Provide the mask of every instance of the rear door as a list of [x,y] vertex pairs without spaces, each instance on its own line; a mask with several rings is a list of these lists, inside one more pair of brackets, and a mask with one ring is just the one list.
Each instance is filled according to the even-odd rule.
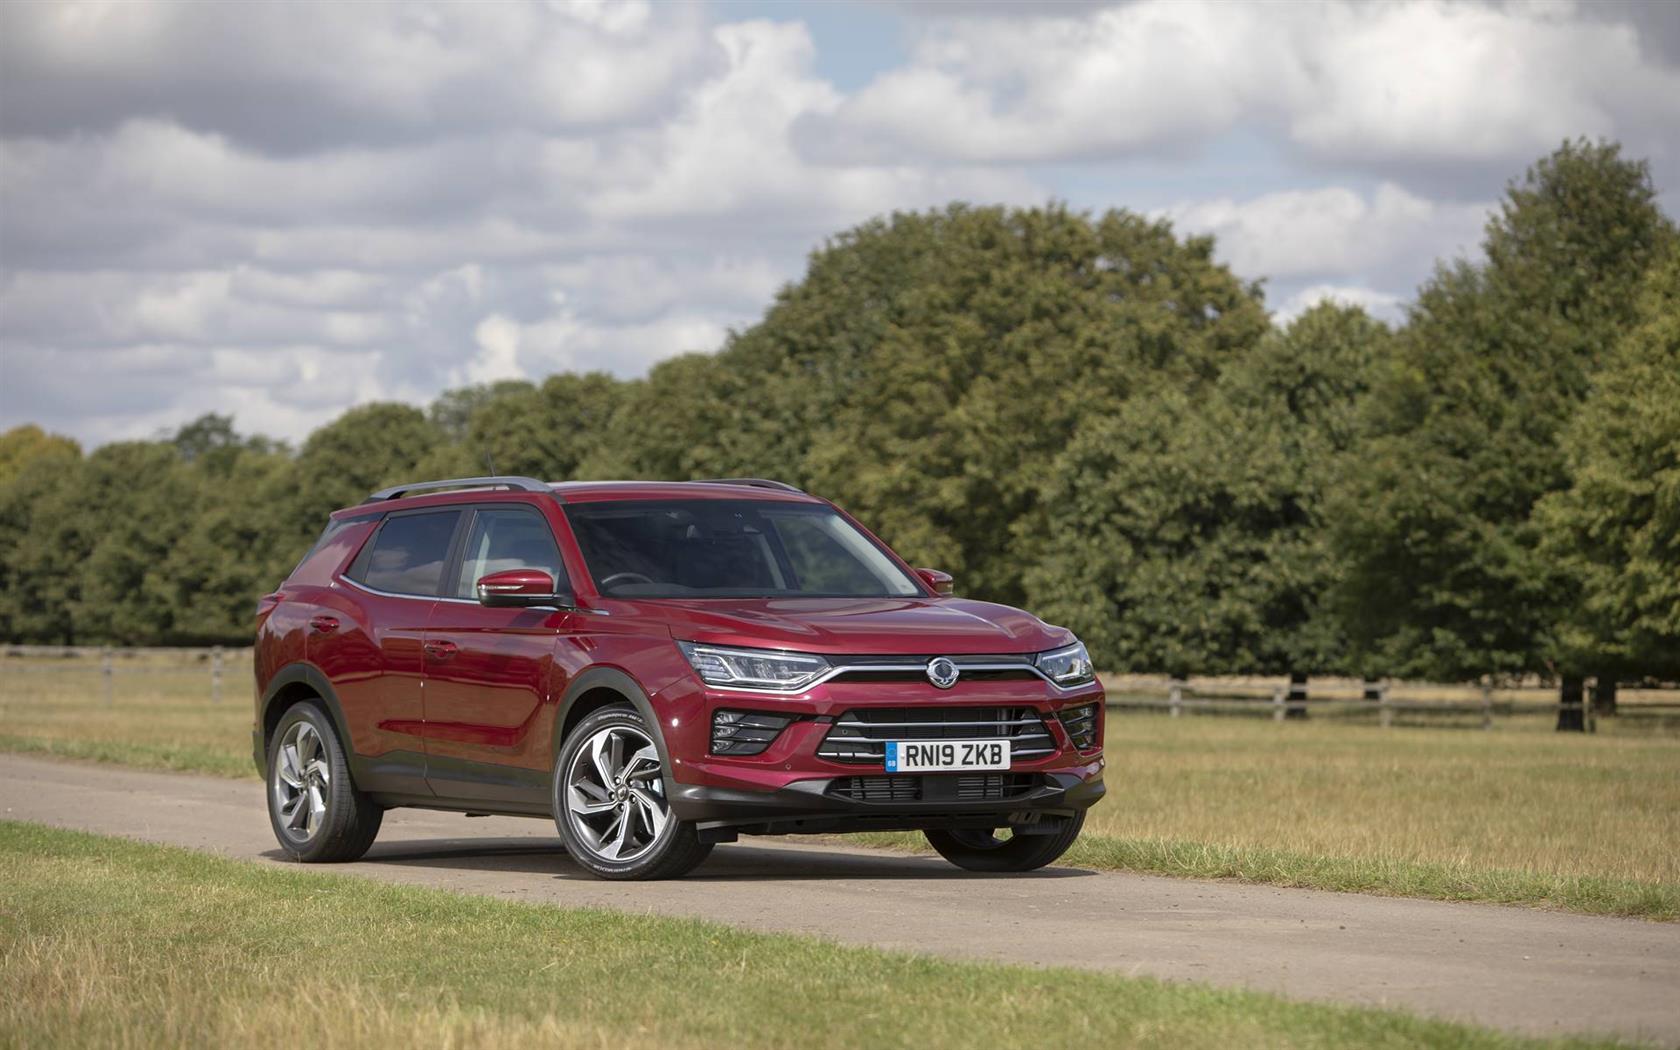
[[480,577],[512,568],[538,569],[548,573],[563,593],[571,592],[552,529],[537,508],[517,502],[474,507],[464,529],[465,539],[444,596],[432,607],[424,640],[425,662],[424,711],[429,784],[439,796],[521,803],[546,811],[553,705],[564,690],[567,674],[556,662],[556,642],[576,615],[552,609],[490,608],[477,603],[474,586]]
[[425,796],[422,688],[424,630],[439,597],[464,515],[460,507],[395,513],[387,517],[334,586],[341,596],[311,622],[308,650],[310,658],[332,682],[361,762],[357,777],[364,790]]

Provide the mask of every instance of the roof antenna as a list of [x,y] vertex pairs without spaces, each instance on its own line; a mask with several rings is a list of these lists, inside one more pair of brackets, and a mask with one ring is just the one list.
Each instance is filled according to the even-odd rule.
[[484,453],[484,460],[488,471],[488,475],[492,477],[498,476],[494,466],[492,455],[487,449]]

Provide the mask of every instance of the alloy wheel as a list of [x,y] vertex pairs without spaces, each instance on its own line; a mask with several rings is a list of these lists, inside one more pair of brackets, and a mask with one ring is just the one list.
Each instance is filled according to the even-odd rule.
[[299,721],[289,729],[282,740],[275,763],[271,786],[281,826],[289,836],[304,842],[313,839],[325,819],[332,786],[331,772],[324,743],[315,727],[307,721]]
[[630,726],[612,725],[594,732],[573,755],[565,780],[565,804],[568,822],[582,843],[603,860],[619,863],[634,861],[658,844],[672,820],[661,777],[662,767],[655,744],[647,734]]

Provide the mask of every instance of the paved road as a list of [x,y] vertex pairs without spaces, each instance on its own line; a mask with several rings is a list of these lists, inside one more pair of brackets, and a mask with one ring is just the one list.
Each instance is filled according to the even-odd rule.
[[[759,842],[718,847],[708,862],[684,880],[649,884],[606,883],[587,878],[565,857],[548,822],[399,810],[388,814],[379,840],[364,861],[330,870],[518,900],[700,917],[752,928],[818,935],[846,942],[972,958],[1079,967],[1263,989],[1294,998],[1385,1005],[1529,1033],[1616,1033],[1680,1045],[1680,926],[1498,907],[1396,899],[1058,868],[1026,877],[962,874],[939,860],[857,849]],[[257,784],[0,755],[0,816],[201,849],[244,860],[281,864]]]

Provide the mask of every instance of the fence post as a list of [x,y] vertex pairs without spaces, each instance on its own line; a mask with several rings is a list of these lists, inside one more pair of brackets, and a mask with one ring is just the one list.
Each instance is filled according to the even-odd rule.
[[1183,683],[1176,679],[1172,679],[1169,684],[1169,695],[1168,699],[1170,716],[1175,718],[1180,717],[1182,705],[1182,689]]
[[106,645],[102,647],[102,671],[105,707],[111,707],[114,703],[113,676],[114,672],[111,646]]
[[1286,691],[1284,687],[1280,686],[1274,689],[1273,700],[1273,720],[1280,723],[1285,719],[1287,710],[1285,704]]
[[1492,684],[1484,679],[1481,685],[1481,698],[1482,730],[1490,730],[1493,726]]
[[1389,685],[1385,682],[1377,686],[1377,699],[1380,715],[1380,725],[1385,729],[1393,726],[1393,709],[1389,699]]
[[211,660],[211,698],[213,703],[220,702],[222,693],[223,652],[221,645],[212,647]]

